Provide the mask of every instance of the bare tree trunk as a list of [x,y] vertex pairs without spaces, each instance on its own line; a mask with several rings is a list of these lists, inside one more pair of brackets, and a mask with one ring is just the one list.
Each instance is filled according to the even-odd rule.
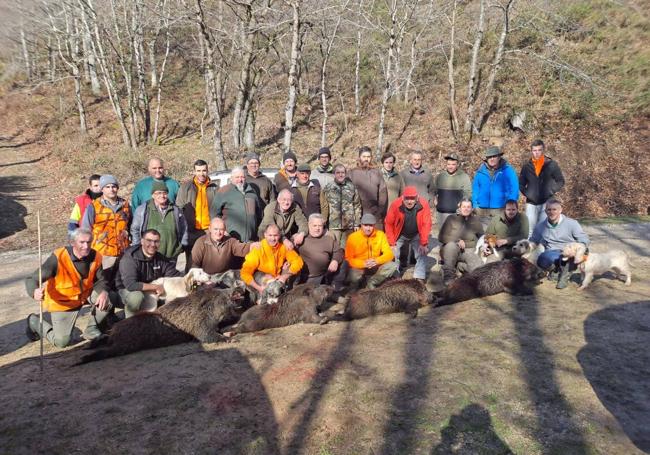
[[255,107],[251,106],[248,111],[248,115],[246,117],[246,122],[244,139],[244,143],[247,150],[254,150],[255,148],[256,117],[257,113]]
[[476,29],[476,35],[472,50],[472,55],[470,63],[468,85],[466,118],[464,127],[465,133],[472,133],[475,128],[474,124],[475,106],[478,89],[477,79],[478,57],[484,33],[484,22],[485,0],[479,0],[479,14]]
[[134,23],[133,44],[133,52],[135,63],[138,83],[137,104],[137,108],[143,120],[143,139],[146,143],[150,141],[151,127],[151,111],[148,92],[147,91],[147,83],[145,69],[144,34],[144,18],[142,12],[144,6],[141,0],[134,1],[133,19]]
[[510,10],[515,0],[507,0],[506,6],[496,6],[503,11],[503,21],[502,30],[499,39],[498,45],[493,59],[489,76],[481,103],[480,113],[478,119],[475,123],[476,128],[480,131],[485,123],[490,113],[493,102],[492,97],[492,93],[494,89],[496,78],[502,62],[505,49],[507,36],[509,32],[510,14]]
[[284,146],[285,151],[291,150],[291,144],[294,121],[294,115],[296,106],[297,90],[297,71],[300,64],[299,60],[300,32],[301,23],[300,18],[300,0],[294,0],[291,2],[292,12],[292,41],[290,63],[288,78],[288,98],[285,110],[285,123]]
[[[170,50],[171,35],[169,28],[169,18],[165,10],[166,0],[161,1],[161,11],[162,15],[161,24],[164,28],[165,40],[165,53],[161,65],[160,72],[158,75],[155,58],[155,53],[150,53],[150,57],[153,57],[153,65],[151,65],[151,78],[152,88],[155,88],[156,92],[156,107],[152,140],[153,144],[158,142],[161,103],[162,85],[165,74],[166,66]],[[155,47],[155,42],[151,45],[150,50]]]
[[202,0],[196,0],[196,19],[203,42],[205,51],[204,71],[209,94],[209,105],[213,115],[214,121],[213,147],[218,169],[227,169],[227,166],[223,144],[222,121],[222,107],[223,99],[220,70],[217,67],[215,61],[215,44],[206,23],[203,8]]
[[360,104],[360,63],[361,41],[361,32],[359,29],[357,32],[356,48],[355,59],[355,78],[354,87],[355,109],[355,116],[359,116],[361,111]]
[[410,64],[409,68],[404,85],[405,85],[404,96],[403,100],[404,104],[408,104],[410,97],[410,90],[412,83],[412,79],[414,71],[417,65],[417,48],[416,50],[417,43],[417,39],[414,38],[411,44],[410,60]]
[[83,36],[83,46],[85,61],[85,67],[87,74],[87,78],[90,82],[92,92],[94,96],[101,96],[101,85],[97,73],[97,66],[94,53],[92,51],[90,42],[91,38],[87,31],[83,30],[81,32]]
[[81,19],[91,39],[91,44],[92,52],[100,68],[103,81],[121,130],[123,143],[137,151],[137,142],[129,130],[121,104],[121,95],[117,85],[114,73],[114,69],[105,52],[104,45],[97,21],[97,16],[96,11],[91,0],[77,0],[81,11]]
[[251,151],[255,149],[256,126],[257,112],[257,108],[256,101],[258,85],[262,72],[258,69],[251,78],[251,82],[249,91],[243,111],[243,117],[245,120],[245,128],[243,141],[246,149]]
[[455,139],[458,140],[458,118],[456,108],[456,93],[454,75],[455,42],[456,21],[457,5],[457,0],[454,0],[451,19],[450,42],[450,47],[448,59],[448,85],[449,107],[449,116],[452,133]]
[[[48,7],[43,8],[47,14],[53,34],[56,39],[58,53],[63,63],[68,69],[68,73],[72,75],[74,82],[74,96],[79,116],[80,133],[84,135],[87,133],[87,125],[85,108],[82,95],[82,70],[84,59],[81,49],[81,36],[78,25],[78,20],[71,6],[63,2],[61,7],[61,11],[53,11]],[[58,27],[62,12],[63,28]]]
[[321,60],[320,83],[322,114],[321,139],[321,147],[325,147],[327,144],[327,123],[328,119],[327,100],[327,68],[332,49],[341,21],[342,15],[347,7],[348,2],[342,7],[341,14],[336,15],[336,22],[333,30],[331,36],[327,36],[326,31],[326,22],[327,18],[323,18],[323,31],[325,42],[320,43]]
[[[360,26],[357,26],[356,42],[355,63],[354,95],[355,101],[355,116],[359,116],[361,112],[360,99],[360,69],[361,47],[362,35]],[[358,8],[357,13],[357,20],[360,22],[362,16],[363,0],[359,0]]]
[[81,77],[80,72],[78,67],[73,68],[73,72],[75,91],[75,100],[77,107],[79,115],[80,127],[80,132],[85,135],[87,132],[87,125],[85,107],[83,101],[81,90]]
[[57,53],[52,43],[52,37],[48,36],[47,44],[48,50],[48,76],[50,81],[54,81],[56,78],[56,73],[57,69],[56,62],[56,57]]
[[240,151],[243,129],[246,125],[245,117],[243,118],[242,111],[250,96],[249,92],[250,88],[250,74],[253,61],[253,49],[256,32],[252,31],[253,19],[252,4],[245,4],[245,19],[241,25],[240,37],[243,54],[241,60],[241,66],[237,89],[237,94],[233,110],[233,118],[232,137],[234,150]]
[[30,82],[33,78],[33,68],[31,62],[31,57],[29,51],[25,33],[23,26],[21,24],[20,32],[20,36],[23,56],[27,77]]
[[390,100],[392,94],[393,70],[393,65],[395,56],[396,36],[396,18],[398,10],[395,0],[391,6],[391,22],[389,34],[389,43],[387,51],[387,56],[385,65],[384,82],[384,87],[381,104],[378,132],[376,155],[377,160],[382,155],[383,147],[385,124],[385,119],[388,101]]

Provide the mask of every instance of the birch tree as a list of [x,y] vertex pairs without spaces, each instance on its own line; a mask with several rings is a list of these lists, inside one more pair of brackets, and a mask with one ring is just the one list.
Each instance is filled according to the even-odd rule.
[[321,20],[319,45],[319,49],[321,58],[320,71],[320,89],[322,114],[321,131],[321,147],[325,147],[327,144],[328,115],[327,98],[328,66],[333,46],[344,13],[347,9],[350,0],[347,0],[341,7],[335,11],[332,27],[328,24],[332,19],[323,14]]
[[[213,149],[218,169],[227,169],[223,140],[223,117],[225,98],[225,91],[223,66],[217,65],[217,58],[225,56],[220,48],[218,40],[213,33],[207,23],[203,0],[195,0],[194,18],[204,50],[203,55],[203,70],[206,87],[206,93],[208,105],[213,117],[214,130],[213,139]],[[218,15],[220,20],[222,15]]]
[[[83,33],[80,28],[78,11],[70,4],[64,2],[60,4],[60,10],[54,12],[50,6],[44,8],[47,13],[51,29],[56,40],[58,55],[72,77],[74,84],[74,96],[79,116],[79,128],[81,133],[85,135],[87,132],[87,126],[86,113],[82,93],[82,82],[84,59],[82,48],[82,39]],[[63,23],[60,25],[58,17],[62,17]]]
[[294,126],[294,117],[296,105],[298,85],[297,73],[300,62],[301,29],[300,0],[292,0],[289,4],[291,8],[292,16],[291,37],[292,35],[288,79],[288,97],[285,109],[284,142],[284,148],[285,152],[291,149],[292,134]]

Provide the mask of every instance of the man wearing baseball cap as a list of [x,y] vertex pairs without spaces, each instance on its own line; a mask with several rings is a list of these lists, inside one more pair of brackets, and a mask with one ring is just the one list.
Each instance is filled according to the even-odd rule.
[[113,175],[106,174],[100,177],[99,184],[102,195],[87,206],[81,225],[84,228],[92,232],[93,241],[91,247],[101,254],[105,280],[111,289],[115,273],[115,263],[129,245],[129,228],[132,218],[131,208],[126,200],[118,196],[119,186],[118,182]]
[[493,216],[501,216],[507,200],[517,200],[519,196],[519,183],[517,175],[514,169],[503,157],[503,152],[499,147],[491,146],[486,150],[484,161],[475,174],[472,187],[472,203],[485,229]]
[[369,289],[376,288],[397,272],[397,264],[393,262],[394,256],[384,232],[375,228],[377,221],[376,216],[366,212],[361,218],[361,228],[349,235],[346,243],[345,252],[346,263],[349,268],[347,274],[348,290],[356,289],[362,286],[364,281]]
[[283,165],[279,172],[275,175],[274,180],[275,187],[278,194],[284,189],[289,189],[296,178],[298,160],[296,154],[292,151],[287,151],[282,158]]
[[[389,207],[385,222],[386,236],[399,264],[407,264],[410,250],[413,250],[416,263],[413,278],[423,280],[426,276],[427,262],[426,258],[432,247],[432,240],[429,235],[431,228],[431,214],[429,205],[426,199],[418,195],[417,189],[413,186],[406,186],[401,197],[398,197]],[[404,257],[399,257],[404,244],[409,244],[408,250],[404,252]],[[403,272],[404,267],[400,266],[400,271]]]
[[164,182],[154,181],[151,188],[151,199],[136,208],[131,227],[131,235],[134,244],[140,243],[143,234],[150,230],[155,230],[160,233],[160,241],[158,252],[175,263],[178,256],[188,244],[187,222],[181,209],[169,201],[168,195],[169,191]]
[[460,167],[460,159],[457,153],[449,153],[445,156],[446,164],[446,168],[435,177],[436,195],[435,201],[436,211],[436,223],[438,231],[442,227],[447,217],[455,213],[459,202],[464,198],[470,198],[472,185],[469,177]]

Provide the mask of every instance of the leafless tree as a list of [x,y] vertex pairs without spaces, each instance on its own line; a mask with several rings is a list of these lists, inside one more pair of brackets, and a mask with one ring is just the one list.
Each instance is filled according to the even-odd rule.
[[87,126],[86,113],[82,93],[82,81],[84,61],[83,48],[83,32],[81,28],[79,19],[80,15],[78,9],[73,5],[63,1],[59,6],[55,6],[55,4],[45,5],[44,9],[47,14],[52,33],[55,39],[59,57],[66,67],[74,82],[74,96],[79,116],[79,127],[82,134],[87,134]]
[[285,108],[284,143],[285,152],[291,149],[291,143],[294,124],[294,117],[296,105],[298,85],[298,78],[297,73],[300,62],[301,30],[301,14],[300,12],[301,0],[291,0],[289,4],[292,14],[290,63],[289,62],[288,81],[288,96]]

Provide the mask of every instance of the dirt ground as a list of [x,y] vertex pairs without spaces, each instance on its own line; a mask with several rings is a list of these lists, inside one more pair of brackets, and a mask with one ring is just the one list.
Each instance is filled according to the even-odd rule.
[[234,344],[188,344],[144,352],[79,367],[70,367],[83,352],[80,345],[60,352],[46,345],[43,374],[39,370],[39,343],[28,343],[24,335],[24,318],[38,306],[24,295],[23,278],[37,266],[36,254],[19,251],[0,255],[0,444],[3,453],[148,453],[265,454],[270,453],[339,454],[455,453],[582,454],[630,454],[650,451],[650,355],[647,348],[650,342],[650,224],[588,227],[596,252],[620,245],[632,255],[636,273],[631,288],[609,275],[595,281],[585,292],[579,292],[575,282],[565,291],[556,291],[552,283],[544,282],[532,297],[497,296],[440,308],[425,308],[414,321],[400,315],[323,326],[301,325],[236,337]]

